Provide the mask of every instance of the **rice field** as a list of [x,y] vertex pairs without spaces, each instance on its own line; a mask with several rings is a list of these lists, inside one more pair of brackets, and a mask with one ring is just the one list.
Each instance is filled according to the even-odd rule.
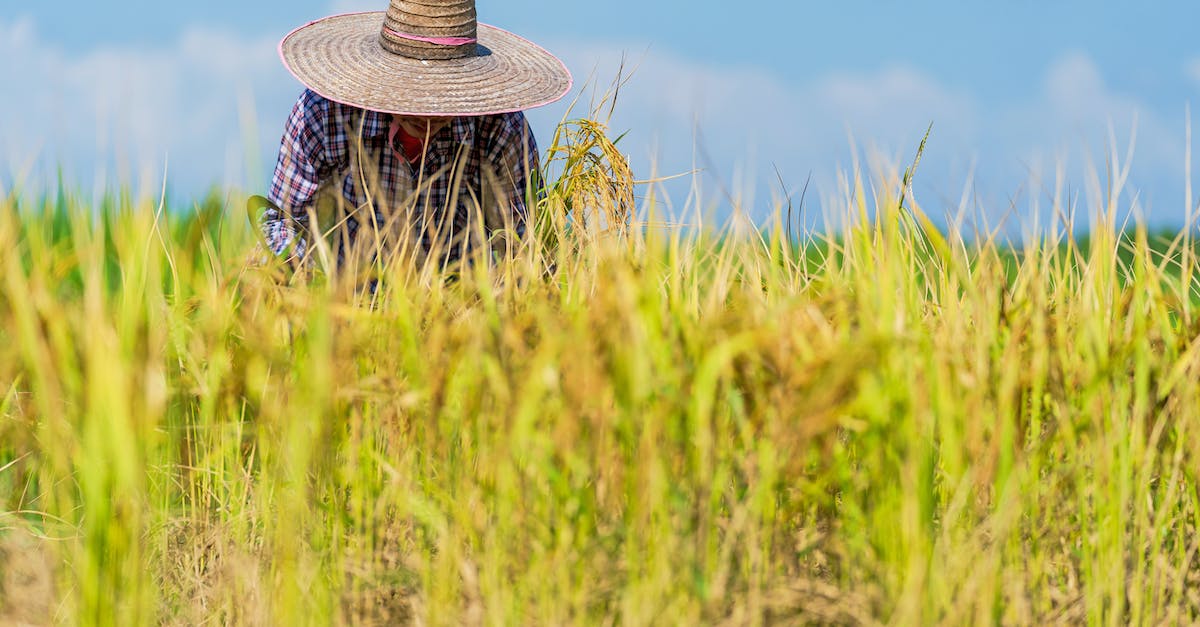
[[600,122],[564,124],[547,153],[556,171],[532,229],[497,263],[478,262],[449,280],[436,266],[403,258],[371,268],[380,289],[364,290],[359,276],[318,261],[308,273],[262,258],[238,198],[215,196],[188,208],[117,194],[94,203],[65,190],[48,199],[10,190],[0,202],[0,624],[472,625],[1067,624],[1192,623],[1200,621],[1200,306],[1194,234],[1162,237],[1120,224],[1122,189],[1113,182],[1092,202],[1076,204],[1059,191],[1049,200],[1058,219],[1016,248],[987,234],[934,226],[901,171],[851,175],[821,209],[848,225],[834,234],[796,233],[786,207],[762,230],[711,231],[668,227],[654,186],[639,186]]

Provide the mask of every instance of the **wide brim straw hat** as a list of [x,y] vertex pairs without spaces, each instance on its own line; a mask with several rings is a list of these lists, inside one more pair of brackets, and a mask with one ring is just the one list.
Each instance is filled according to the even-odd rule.
[[391,0],[388,11],[337,15],[312,22],[291,32],[280,43],[279,52],[285,66],[306,87],[330,100],[373,111],[412,116],[478,116],[526,110],[555,102],[570,91],[573,79],[564,64],[548,51],[514,34],[477,22],[475,0]]

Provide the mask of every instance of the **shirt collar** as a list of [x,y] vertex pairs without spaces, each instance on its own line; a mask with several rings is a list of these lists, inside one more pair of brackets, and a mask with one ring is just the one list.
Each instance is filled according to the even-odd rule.
[[[475,134],[475,119],[471,117],[458,117],[453,119],[448,127],[440,131],[431,141],[434,145],[450,141],[455,145],[473,142]],[[364,129],[364,135],[369,138],[381,138],[386,141],[391,123],[391,115],[374,111],[367,111]]]

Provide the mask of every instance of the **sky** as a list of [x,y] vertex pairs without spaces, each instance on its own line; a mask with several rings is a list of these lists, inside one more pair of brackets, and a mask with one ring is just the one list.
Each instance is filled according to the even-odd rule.
[[[1153,225],[1179,226],[1187,216],[1188,130],[1200,92],[1200,4],[1192,0],[1109,1],[1105,0],[878,0],[717,2],[712,0],[612,0],[590,4],[574,0],[478,0],[481,20],[535,40],[563,58],[576,77],[582,108],[616,77],[619,66],[636,68],[620,95],[612,125],[640,178],[699,171],[706,200],[720,205],[718,215],[734,204],[762,223],[786,196],[797,197],[811,176],[808,206],[829,209],[839,196],[839,176],[860,163],[868,173],[910,162],[927,127],[933,130],[913,188],[917,198],[935,218],[965,209],[986,221],[1023,223],[1044,214],[1057,185],[1082,201],[1103,192],[1108,164],[1133,158],[1121,203]],[[335,12],[386,9],[382,0],[315,0],[179,3],[143,0],[109,3],[71,1],[26,3],[4,0],[0,9],[0,155],[0,188],[42,186],[60,171],[70,185],[94,192],[121,181],[154,195],[165,179],[174,197],[196,198],[215,184],[260,191],[271,172],[284,120],[301,88],[282,67],[275,51],[279,39],[297,25]],[[567,101],[529,112],[537,135],[547,139],[568,108]],[[691,182],[680,179],[666,184],[669,212],[684,214]]]

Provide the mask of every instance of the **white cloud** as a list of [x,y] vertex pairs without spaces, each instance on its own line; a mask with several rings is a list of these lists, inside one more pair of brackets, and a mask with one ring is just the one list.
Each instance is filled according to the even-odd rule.
[[[895,66],[867,73],[836,72],[808,84],[795,83],[757,66],[715,66],[652,50],[644,55],[629,55],[627,66],[636,68],[632,79],[622,93],[622,105],[617,110],[641,118],[651,115],[670,125],[690,126],[697,119],[702,129],[716,133],[721,127],[750,143],[792,142],[792,133],[804,133],[808,136],[836,136],[844,144],[846,128],[882,140],[912,135],[908,130],[898,132],[897,126],[911,126],[921,132],[931,120],[954,128],[956,133],[970,132],[974,124],[974,104],[968,96],[938,83],[935,79],[911,67]],[[639,47],[583,46],[576,44],[550,47],[565,51],[565,60],[579,78],[594,73],[602,85],[616,74],[624,51]]]
[[1098,65],[1083,52],[1070,52],[1056,59],[1047,68],[1040,93],[1022,104],[996,111],[996,126],[985,140],[995,145],[1012,159],[1028,164],[1041,163],[1045,165],[1042,180],[1053,182],[1053,167],[1063,166],[1077,189],[1082,187],[1094,195],[1106,193],[1096,185],[1104,185],[1110,158],[1115,152],[1118,165],[1123,167],[1131,143],[1134,150],[1130,177],[1123,202],[1128,202],[1136,192],[1148,218],[1155,220],[1171,220],[1181,212],[1183,194],[1174,195],[1182,188],[1184,148],[1182,140],[1184,103],[1175,111],[1156,110],[1139,94],[1123,92],[1109,85]]
[[[761,201],[752,213],[758,218],[770,213],[776,166],[797,189],[812,172],[816,183],[832,186],[839,167],[849,165],[851,150],[848,134],[888,155],[910,157],[930,122],[937,124],[938,136],[948,140],[942,145],[969,143],[977,125],[977,106],[968,95],[939,83],[927,74],[907,66],[892,66],[869,72],[835,72],[806,83],[793,81],[760,67],[749,65],[712,65],[637,44],[617,45],[548,42],[550,50],[560,52],[579,80],[594,75],[601,87],[607,87],[625,58],[625,68],[637,68],[622,91],[613,126],[616,132],[632,130],[624,145],[644,173],[653,159],[661,174],[685,173],[697,163],[736,191],[754,192]],[[694,161],[694,129],[699,129],[705,154]],[[686,196],[689,185],[684,182],[671,187],[677,196]],[[555,111],[535,114],[548,121],[559,114]],[[753,184],[737,176],[738,171],[755,180]]]
[[[17,97],[0,99],[0,159],[8,159],[15,169],[39,151],[49,173],[61,164],[80,184],[89,184],[113,165],[131,180],[156,178],[169,156],[172,181],[191,192],[244,168],[224,162],[226,154],[245,155],[237,103],[242,95],[275,104],[275,93],[288,92],[293,99],[298,88],[285,89],[287,79],[275,55],[275,42],[267,39],[246,40],[218,31],[191,28],[174,44],[163,49],[102,47],[74,57],[40,38],[31,20],[0,24],[0,56],[10,61],[0,66],[0,84]],[[278,128],[266,134],[278,137]]]
[[1199,85],[1200,85],[1200,58],[1191,60],[1186,66],[1185,71],[1188,77],[1189,77]]
[[879,72],[862,74],[846,73],[831,75],[817,82],[813,91],[828,112],[840,114],[849,122],[856,122],[874,128],[894,124],[900,119],[914,114],[920,118],[911,121],[919,124],[925,120],[942,125],[949,125],[960,132],[968,130],[972,123],[974,104],[968,96],[955,92],[929,76],[912,68],[902,66],[883,69]]
[[[1150,217],[1168,219],[1175,215],[1174,188],[1182,185],[1182,118],[1150,107],[1140,94],[1122,92],[1109,85],[1097,64],[1084,53],[1071,52],[1048,63],[1041,81],[1032,80],[1027,91],[988,101],[913,67],[897,65],[870,71],[835,71],[809,81],[793,81],[756,66],[714,66],[640,44],[615,45],[550,42],[550,50],[559,51],[579,78],[595,73],[602,85],[615,75],[623,54],[630,50],[628,65],[639,67],[623,92],[614,125],[617,131],[633,130],[624,147],[646,167],[648,153],[657,148],[658,165],[666,173],[686,171],[693,163],[693,123],[698,127],[722,177],[728,182],[739,161],[759,175],[760,193],[774,176],[772,163],[799,184],[812,171],[816,182],[830,185],[838,168],[850,165],[849,130],[853,139],[894,160],[909,160],[929,122],[935,126],[917,182],[928,198],[956,203],[968,178],[975,174],[986,206],[996,214],[1006,213],[1010,199],[1025,185],[1032,169],[1052,182],[1054,168],[1064,161],[1075,188],[1085,185],[1090,164],[1102,169],[1115,137],[1122,160],[1136,120],[1136,147],[1130,184],[1146,186],[1140,202],[1149,203]],[[537,114],[548,120],[558,113]]]
[[[699,128],[718,175],[728,182],[741,163],[764,185],[773,177],[773,163],[795,184],[813,172],[817,183],[832,183],[837,168],[848,165],[850,150],[847,134],[898,159],[908,159],[930,121],[935,131],[919,179],[926,187],[955,200],[973,159],[979,156],[980,180],[1002,200],[1019,186],[1037,154],[1048,154],[1047,168],[1070,146],[1103,162],[1110,121],[1123,142],[1137,114],[1139,135],[1134,181],[1182,171],[1181,119],[1148,108],[1138,95],[1114,91],[1092,59],[1081,53],[1068,54],[1048,64],[1042,82],[1032,81],[1028,90],[993,103],[908,65],[887,65],[871,71],[833,71],[809,81],[795,81],[754,65],[714,65],[641,44],[592,43],[563,40],[543,42],[562,56],[581,82],[594,73],[598,84],[607,85],[629,50],[627,65],[639,68],[623,90],[613,125],[617,132],[632,131],[622,145],[645,175],[653,158],[661,175],[686,171],[694,165],[694,129]],[[269,163],[288,109],[300,88],[278,62],[275,36],[247,39],[211,29],[192,29],[174,43],[160,48],[104,48],[73,55],[42,39],[32,21],[0,22],[0,84],[17,97],[0,99],[0,177],[38,151],[53,165],[63,164],[80,184],[90,184],[96,170],[117,162],[155,172],[170,153],[172,180],[183,192],[196,192],[215,180],[240,178],[245,149],[237,103],[241,94],[250,94],[258,105],[259,129],[250,142]],[[546,136],[564,112],[565,103],[530,113],[541,136]],[[374,9],[375,0],[333,0],[331,11]],[[1200,81],[1200,58],[1188,69]]]
[[1043,88],[1049,111],[1062,121],[1076,126],[1105,125],[1111,120],[1125,122],[1144,109],[1145,105],[1133,96],[1116,92],[1107,85],[1100,69],[1090,57],[1081,52],[1071,52],[1053,61],[1046,72]]

